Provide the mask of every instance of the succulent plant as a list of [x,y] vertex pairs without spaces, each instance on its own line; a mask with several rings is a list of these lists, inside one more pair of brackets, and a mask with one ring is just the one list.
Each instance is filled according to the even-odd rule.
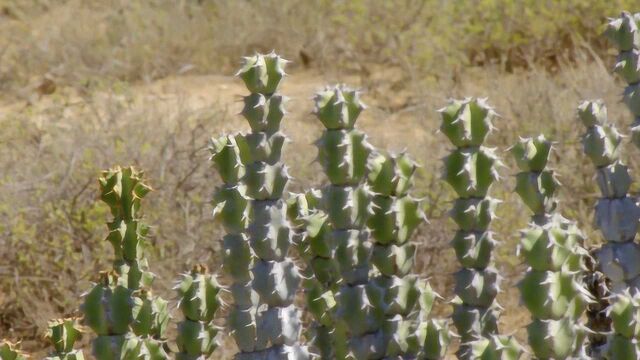
[[462,267],[454,276],[456,282],[454,303],[453,321],[461,338],[461,346],[457,354],[460,359],[475,359],[486,355],[478,355],[486,351],[499,348],[497,320],[500,308],[495,299],[499,290],[500,277],[494,267],[492,251],[496,243],[489,228],[498,201],[487,196],[491,186],[498,178],[496,167],[501,164],[493,150],[482,145],[493,129],[493,120],[497,115],[493,108],[488,105],[485,99],[468,98],[463,100],[453,100],[445,107],[439,111],[442,119],[440,130],[456,148],[444,160],[444,179],[458,195],[450,215],[459,228],[452,242],[457,257]]
[[4,340],[0,342],[0,360],[25,360],[29,358],[29,357],[18,349],[18,344],[9,342],[9,341]]
[[86,294],[82,309],[84,313],[84,321],[98,336],[93,342],[93,355],[99,359],[168,359],[165,331],[169,320],[169,314],[166,301],[159,297],[153,296],[150,289],[155,276],[148,270],[148,263],[145,257],[145,250],[147,246],[146,236],[148,232],[148,226],[142,222],[140,211],[141,200],[151,189],[143,180],[143,173],[131,167],[125,168],[118,167],[104,172],[99,180],[101,200],[109,206],[114,221],[107,223],[109,233],[106,239],[113,245],[115,257],[113,270],[102,272],[95,286]]
[[619,159],[619,148],[621,137],[614,125],[608,122],[606,114],[606,108],[601,100],[583,102],[578,108],[578,116],[587,129],[583,139],[584,152],[592,161],[596,167],[597,175],[597,183],[602,195],[596,204],[595,213],[595,222],[606,242],[596,253],[600,269],[611,282],[611,292],[619,293],[630,287],[634,289],[640,286],[640,264],[636,261],[640,254],[640,245],[634,242],[640,216],[640,209],[635,199],[628,195],[631,180],[627,166]]
[[612,297],[610,308],[608,310],[608,314],[611,319],[612,331],[607,340],[606,352],[610,359],[637,359],[640,355],[640,345],[638,341],[640,338],[640,293],[632,294],[626,290]]
[[221,305],[218,295],[221,289],[215,277],[209,273],[207,267],[203,265],[196,265],[189,273],[183,274],[182,278],[174,288],[178,295],[178,307],[184,316],[184,320],[178,324],[177,344],[180,352],[176,354],[177,359],[186,360],[205,359],[209,357],[218,346],[216,338],[219,329],[213,322],[217,312]]
[[567,220],[555,211],[557,204],[555,194],[559,184],[553,171],[545,169],[553,144],[542,135],[532,138],[523,138],[511,149],[520,170],[516,177],[516,191],[524,203],[532,211],[532,220],[528,228],[523,231],[519,247],[519,252],[528,267],[527,271],[520,284],[522,302],[531,313],[532,321],[527,327],[529,344],[538,359],[572,359],[586,357],[583,342],[586,333],[579,320],[587,305],[591,300],[588,290],[583,282],[586,257],[588,253],[583,247],[584,238],[574,222]]
[[84,356],[82,350],[74,350],[74,344],[79,338],[81,334],[77,324],[77,320],[73,318],[67,318],[50,321],[48,325],[48,330],[46,336],[49,340],[54,348],[54,351],[45,360],[84,360]]
[[621,16],[610,20],[606,27],[605,34],[619,51],[614,70],[628,85],[625,89],[623,99],[625,103],[634,116],[634,121],[631,126],[632,140],[636,147],[640,148],[640,38],[640,33],[639,29],[640,21],[640,13],[632,14],[628,12],[622,12]]
[[282,148],[286,138],[278,129],[285,113],[284,106],[285,98],[276,91],[285,74],[284,69],[287,61],[273,53],[267,55],[258,54],[244,59],[244,63],[237,74],[244,82],[251,94],[244,98],[244,109],[242,113],[252,129],[252,133],[231,135],[212,140],[210,148],[212,161],[224,183],[216,192],[214,199],[214,215],[223,225],[227,233],[223,238],[224,259],[223,267],[233,282],[229,288],[234,302],[228,314],[227,325],[240,351],[235,359],[284,359],[297,360],[310,358],[307,349],[300,345],[301,324],[299,311],[293,303],[301,279],[298,269],[289,255],[294,233],[287,217],[287,206],[282,197],[289,178],[286,167],[280,160]]

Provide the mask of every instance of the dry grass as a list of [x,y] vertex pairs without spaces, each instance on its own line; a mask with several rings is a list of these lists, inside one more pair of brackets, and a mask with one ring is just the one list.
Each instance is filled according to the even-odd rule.
[[[237,115],[239,96],[247,93],[238,81],[229,76],[238,56],[254,50],[258,44],[269,44],[294,56],[315,28],[322,25],[322,14],[310,15],[313,9],[286,2],[284,8],[276,8],[268,2],[215,2],[218,11],[232,12],[252,8],[251,16],[230,16],[212,24],[199,12],[168,12],[168,2],[157,1],[158,9],[141,20],[125,1],[113,8],[93,1],[40,2],[49,6],[14,10],[16,19],[0,25],[0,31],[16,39],[27,33],[22,46],[13,45],[4,55],[13,61],[0,66],[0,78],[4,77],[0,109],[0,257],[0,337],[23,338],[25,348],[41,353],[45,346],[40,339],[47,319],[73,313],[97,270],[109,266],[110,247],[104,242],[107,209],[96,200],[97,184],[95,180],[100,170],[118,164],[133,164],[145,170],[155,191],[144,200],[146,220],[153,225],[151,267],[159,276],[158,293],[170,298],[169,284],[176,275],[197,261],[218,265],[219,240],[223,232],[211,220],[209,199],[219,180],[207,162],[206,142],[209,136],[248,129]],[[394,64],[378,61],[352,40],[330,37],[333,33],[320,31],[312,47],[318,61],[307,70],[298,64],[284,84],[281,92],[292,97],[289,107],[291,113],[282,126],[292,140],[284,157],[296,180],[290,187],[291,192],[324,184],[320,167],[312,162],[316,152],[312,144],[322,129],[311,115],[311,95],[326,83],[341,81],[360,86],[370,107],[358,123],[377,147],[397,151],[407,148],[422,166],[417,181],[416,194],[423,197],[431,223],[421,227],[416,239],[422,244],[416,271],[431,278],[432,285],[447,298],[451,298],[452,273],[457,266],[448,242],[455,228],[445,217],[453,195],[439,179],[442,158],[448,150],[444,137],[436,132],[440,121],[435,111],[450,97],[487,96],[502,116],[489,142],[503,151],[520,137],[543,132],[558,142],[552,162],[561,176],[561,209],[566,216],[578,221],[593,245],[600,240],[592,228],[592,208],[597,195],[591,165],[582,154],[579,139],[582,130],[573,113],[580,99],[603,97],[609,105],[611,118],[626,133],[631,119],[619,99],[621,84],[617,83],[598,56],[576,52],[571,63],[557,62],[552,72],[535,64],[506,73],[504,64],[455,67],[448,61],[433,69],[425,68],[412,72],[417,63]],[[505,278],[500,302],[505,306],[502,331],[522,335],[521,327],[528,321],[513,287],[524,271],[514,253],[519,229],[525,226],[529,215],[512,190],[515,167],[506,153],[502,153],[507,165],[501,172],[505,180],[494,187],[493,195],[504,200],[494,227],[502,244],[498,251],[498,266]],[[47,73],[58,87],[51,95],[38,95],[35,87]],[[333,66],[361,56],[367,59],[357,71],[342,71]],[[639,167],[631,145],[625,155],[633,170]],[[132,32],[116,46],[108,39],[122,35],[113,31]],[[270,38],[259,30],[280,23]],[[232,345],[227,340],[219,358],[227,358]],[[198,2],[183,1],[183,9],[194,9]],[[442,316],[450,311],[444,303],[437,309]],[[122,20],[122,29],[103,25]],[[184,73],[190,63],[196,65],[193,74]],[[335,50],[346,42],[349,53]],[[209,42],[212,31],[218,31],[215,43]],[[129,9],[122,17],[116,16],[120,8]],[[407,32],[405,42],[417,33]],[[430,72],[428,82],[420,77]],[[399,59],[410,53],[399,51]]]

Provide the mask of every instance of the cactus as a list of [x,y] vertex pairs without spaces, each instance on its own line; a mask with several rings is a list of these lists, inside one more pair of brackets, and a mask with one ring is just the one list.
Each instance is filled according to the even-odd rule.
[[385,344],[382,348],[386,348],[384,356],[405,358],[415,356],[425,359],[444,359],[450,337],[447,322],[427,319],[437,294],[435,294],[427,282],[410,273],[413,267],[416,247],[410,240],[414,231],[425,219],[419,200],[412,198],[409,192],[413,186],[413,176],[418,165],[405,154],[400,154],[396,156],[376,153],[369,162],[368,183],[372,193],[372,213],[368,221],[373,246],[371,262],[379,274],[371,281],[383,291],[384,323],[382,330],[382,338]]
[[632,140],[636,147],[640,148],[640,32],[639,28],[640,22],[640,13],[632,14],[624,11],[619,18],[611,19],[608,24],[604,33],[619,51],[614,70],[628,85],[625,89],[623,98],[625,103],[634,116],[634,121],[631,126]]
[[636,359],[640,357],[640,346],[638,342],[640,339],[640,294],[637,293],[633,295],[626,290],[612,297],[610,308],[608,310],[608,314],[611,319],[613,331],[608,337],[607,342],[607,354],[610,359]]
[[524,203],[532,211],[532,222],[522,233],[519,251],[528,266],[527,272],[520,284],[522,301],[532,315],[532,321],[527,328],[529,343],[536,357],[540,359],[572,359],[586,357],[583,342],[585,331],[579,320],[590,299],[588,291],[583,283],[585,259],[589,254],[582,246],[584,238],[574,222],[569,221],[556,212],[557,200],[554,196],[559,184],[552,169],[547,171],[546,167],[552,144],[541,134],[539,137],[522,139],[511,150],[521,172],[517,174],[516,191]]
[[227,233],[223,239],[224,256],[223,267],[232,280],[230,289],[234,302],[228,314],[227,325],[240,351],[236,356],[236,360],[265,359],[285,359],[296,360],[309,358],[308,350],[299,343],[301,328],[300,313],[293,303],[300,279],[298,269],[288,254],[293,238],[293,232],[287,217],[286,203],[281,198],[289,177],[286,166],[280,161],[281,151],[286,138],[278,129],[285,113],[283,96],[277,93],[278,86],[285,75],[284,70],[287,61],[273,53],[268,55],[259,54],[246,58],[242,67],[237,73],[251,93],[244,98],[244,108],[242,113],[252,129],[252,133],[226,136],[211,142],[211,159],[224,183],[216,192],[214,199],[214,215],[223,225]]
[[25,360],[30,357],[23,353],[18,349],[18,344],[12,343],[6,340],[0,342],[0,360]]
[[86,295],[82,307],[85,322],[98,336],[93,342],[93,354],[98,359],[126,359],[141,358],[157,360],[169,358],[165,346],[165,332],[169,319],[167,302],[161,298],[152,295],[150,289],[154,276],[148,269],[148,263],[145,257],[147,226],[141,221],[140,210],[141,200],[151,189],[142,179],[143,173],[130,168],[115,168],[104,172],[99,180],[102,200],[108,205],[114,220],[107,224],[109,231],[107,239],[113,246],[115,255],[113,270],[102,272],[97,283]]
[[640,266],[637,261],[640,254],[640,245],[634,242],[640,216],[640,209],[635,199],[628,195],[631,180],[627,166],[619,159],[621,136],[613,124],[608,123],[606,107],[600,100],[583,102],[578,108],[578,117],[587,129],[583,139],[584,151],[596,167],[597,175],[597,180],[602,196],[597,202],[595,210],[595,222],[606,242],[596,253],[600,270],[611,280],[611,292],[616,293],[621,293],[627,288],[637,289],[640,284]]
[[183,275],[183,277],[174,288],[178,294],[178,307],[184,315],[184,320],[178,324],[177,344],[180,352],[175,355],[177,359],[184,360],[207,359],[217,347],[216,336],[219,329],[212,323],[221,304],[218,298],[220,287],[213,275],[209,274],[205,265],[197,265],[188,273]]
[[[455,291],[453,321],[461,338],[461,346],[457,354],[458,358],[465,359],[477,358],[478,349],[499,349],[504,338],[497,336],[498,330],[497,321],[499,313],[499,306],[495,300],[499,287],[500,276],[494,267],[492,251],[496,243],[489,229],[498,200],[487,196],[491,186],[498,178],[496,167],[501,163],[492,149],[483,146],[484,141],[494,128],[492,122],[496,115],[494,109],[489,106],[485,99],[468,98],[463,100],[453,100],[444,108],[439,110],[442,120],[440,130],[456,148],[451,154],[444,159],[444,179],[458,195],[450,214],[459,229],[451,243],[462,268],[454,275],[456,280]],[[515,340],[511,339],[507,342],[517,348]]]
[[47,357],[46,360],[84,360],[84,356],[82,350],[75,350],[74,345],[77,339],[80,337],[81,333],[77,326],[77,320],[72,318],[68,318],[66,319],[60,319],[49,322],[48,329],[46,336],[49,340],[54,348],[54,352]]
[[343,85],[328,87],[316,94],[314,113],[326,129],[317,143],[319,160],[330,183],[319,191],[311,191],[297,198],[305,231],[301,244],[301,252],[307,263],[308,279],[305,284],[308,309],[315,319],[311,336],[314,349],[322,359],[343,359],[347,358],[376,359],[384,354],[383,343],[380,338],[383,316],[381,304],[383,294],[370,283],[371,257],[372,249],[366,224],[371,212],[371,194],[366,184],[367,164],[372,148],[363,133],[354,128],[358,116],[365,107],[359,98],[358,92]]

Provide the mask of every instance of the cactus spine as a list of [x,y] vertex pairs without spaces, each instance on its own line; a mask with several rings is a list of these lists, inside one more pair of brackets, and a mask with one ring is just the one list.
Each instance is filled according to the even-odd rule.
[[78,329],[76,319],[69,318],[51,321],[49,324],[49,328],[46,336],[49,340],[54,348],[54,352],[48,356],[45,360],[84,360],[84,356],[82,350],[74,350],[74,344],[81,334]]
[[499,275],[493,264],[493,249],[496,243],[489,228],[498,201],[488,196],[491,185],[499,178],[495,167],[501,163],[492,149],[483,146],[484,141],[493,128],[492,121],[496,116],[495,111],[482,99],[469,98],[462,100],[453,100],[444,108],[440,110],[442,121],[440,130],[456,148],[451,154],[444,159],[444,179],[452,187],[459,197],[455,202],[450,215],[459,228],[452,242],[457,257],[462,267],[455,275],[455,290],[453,321],[461,338],[461,346],[457,354],[459,359],[474,359],[491,354],[513,358],[508,354],[520,354],[519,347],[514,339],[498,336],[497,322],[499,307],[495,299],[499,290]]
[[417,356],[422,359],[441,359],[445,357],[450,336],[447,323],[440,320],[427,319],[437,296],[427,282],[410,273],[415,261],[416,245],[410,241],[413,231],[425,220],[420,201],[410,196],[409,192],[413,186],[413,176],[418,165],[405,154],[393,155],[376,153],[371,159],[369,166],[368,183],[372,193],[372,214],[368,221],[368,225],[373,243],[372,263],[379,273],[372,282],[383,291],[384,321],[381,335],[384,343],[386,357],[406,359]]
[[212,160],[224,183],[216,192],[214,199],[214,216],[222,221],[227,233],[223,239],[224,257],[223,266],[233,282],[230,289],[234,302],[229,312],[227,324],[240,351],[236,356],[236,360],[267,359],[309,359],[308,351],[298,343],[301,331],[300,313],[293,303],[300,279],[297,267],[288,256],[293,234],[286,215],[287,207],[281,196],[289,179],[286,166],[280,161],[282,147],[286,137],[279,131],[280,123],[285,113],[283,106],[285,98],[276,91],[284,75],[285,60],[273,53],[268,55],[259,54],[244,59],[244,64],[237,74],[252,94],[245,96],[243,114],[253,131],[246,135],[227,136],[211,142]]
[[634,117],[634,121],[631,126],[632,140],[636,147],[640,148],[640,32],[638,28],[640,23],[640,13],[632,14],[624,11],[619,18],[611,19],[606,28],[605,34],[613,43],[619,51],[614,70],[628,85],[625,89],[624,94],[624,102],[632,113]]
[[217,347],[216,337],[218,330],[213,321],[220,306],[218,295],[220,288],[214,276],[210,274],[205,265],[197,265],[188,273],[183,276],[174,289],[178,292],[178,307],[183,314],[184,320],[178,324],[177,344],[180,352],[175,355],[178,360],[203,360],[208,358]]
[[570,222],[555,211],[557,203],[555,195],[559,185],[552,170],[545,169],[552,144],[541,134],[539,137],[523,139],[511,149],[521,172],[517,174],[516,191],[524,203],[533,212],[531,225],[522,232],[519,252],[528,266],[527,272],[520,284],[520,290],[523,303],[531,313],[532,321],[527,328],[529,343],[537,359],[579,359],[585,357],[583,342],[585,331],[579,320],[589,301],[588,291],[583,284],[584,259],[588,254],[582,246],[584,238],[574,222]]
[[85,322],[98,336],[93,342],[93,354],[98,359],[131,359],[135,358],[156,359],[169,359],[165,349],[165,332],[169,317],[166,300],[152,295],[150,289],[154,276],[148,269],[148,263],[145,257],[146,239],[148,226],[141,221],[140,212],[141,199],[152,189],[142,181],[143,173],[130,167],[112,169],[104,172],[99,180],[100,184],[101,198],[109,207],[114,220],[107,224],[110,231],[106,239],[113,245],[115,258],[113,270],[101,273],[98,282],[86,296],[82,307]]
[[640,266],[637,260],[640,256],[640,245],[634,242],[640,217],[640,210],[635,199],[628,195],[631,180],[627,166],[619,159],[621,136],[613,124],[608,123],[606,108],[601,100],[583,102],[578,108],[578,117],[586,128],[582,141],[585,154],[589,157],[596,168],[597,174],[597,180],[602,196],[598,201],[595,208],[595,223],[606,242],[596,253],[600,269],[611,280],[611,292],[616,293],[622,293],[626,288],[637,289],[640,285]]

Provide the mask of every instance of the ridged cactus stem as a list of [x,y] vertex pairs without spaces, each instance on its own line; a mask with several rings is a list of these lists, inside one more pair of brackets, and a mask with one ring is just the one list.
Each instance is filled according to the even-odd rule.
[[622,292],[614,295],[611,299],[611,305],[608,310],[608,314],[611,320],[612,330],[607,336],[606,355],[606,359],[640,359],[640,293],[631,294],[628,290]]
[[640,286],[640,246],[634,241],[638,227],[638,222],[640,218],[640,210],[636,200],[628,194],[631,183],[628,167],[620,159],[620,146],[622,137],[613,124],[608,123],[607,110],[601,100],[583,102],[578,108],[578,117],[587,130],[582,139],[584,152],[589,157],[596,168],[597,174],[597,182],[601,195],[595,207],[595,224],[606,242],[601,248],[596,251],[596,256],[601,272],[611,281],[611,292],[616,293],[622,293],[629,287],[634,293]]
[[46,336],[49,340],[54,348],[54,351],[44,360],[84,360],[84,356],[82,350],[75,350],[74,345],[77,339],[80,337],[81,333],[77,325],[77,320],[72,318],[51,321],[48,326],[48,331]]
[[539,137],[522,139],[511,149],[520,170],[516,177],[516,191],[524,203],[532,211],[532,220],[528,228],[523,230],[518,252],[523,258],[528,267],[525,275],[520,284],[521,300],[531,314],[532,321],[527,327],[529,343],[537,359],[574,359],[586,357],[584,342],[585,332],[580,319],[591,298],[583,281],[587,252],[583,247],[584,238],[575,223],[563,218],[556,210],[557,201],[555,195],[559,186],[553,171],[546,168],[552,144],[541,134]]
[[145,257],[146,241],[148,226],[142,222],[140,211],[141,199],[152,189],[142,180],[143,174],[131,167],[125,168],[118,167],[104,172],[99,180],[102,200],[109,206],[114,220],[107,223],[109,231],[107,238],[114,248],[115,258],[113,270],[102,272],[97,283],[86,295],[82,309],[84,313],[84,321],[97,335],[93,342],[93,354],[98,359],[128,359],[133,357],[148,359],[168,359],[165,333],[169,318],[167,302],[159,297],[153,296],[150,289],[154,276],[148,269],[148,263]]
[[178,324],[177,344],[180,352],[175,355],[177,360],[201,360],[208,359],[218,346],[216,338],[219,329],[213,322],[217,312],[221,305],[218,295],[221,288],[213,275],[209,273],[207,267],[203,265],[196,265],[189,273],[183,274],[182,278],[174,288],[178,295],[178,307],[184,316],[184,320]]
[[372,214],[368,221],[373,247],[371,261],[378,273],[372,281],[374,286],[378,286],[383,293],[384,322],[377,341],[382,342],[383,358],[398,359],[445,359],[450,337],[448,322],[428,318],[435,300],[439,297],[431,288],[428,282],[411,273],[415,260],[416,244],[410,241],[415,230],[425,219],[420,201],[409,194],[413,186],[413,176],[418,165],[404,153],[397,155],[375,153],[370,160],[368,168],[368,184],[372,194]]
[[360,100],[358,92],[343,85],[326,88],[315,96],[315,114],[326,129],[316,144],[318,148],[318,159],[330,183],[318,192],[312,192],[310,197],[315,209],[309,219],[303,245],[303,252],[311,265],[307,290],[307,301],[309,309],[319,324],[315,329],[314,346],[322,359],[378,359],[385,355],[383,345],[378,336],[383,323],[382,293],[372,285],[370,276],[372,247],[366,225],[371,212],[371,194],[366,184],[367,162],[372,149],[363,133],[354,128],[358,116],[365,107]]
[[281,161],[281,153],[286,137],[279,131],[281,120],[285,114],[284,105],[285,98],[276,91],[284,75],[284,68],[287,61],[273,53],[267,55],[258,54],[244,59],[244,63],[237,74],[244,82],[251,94],[245,97],[242,114],[248,122],[252,131],[248,134],[235,134],[212,140],[211,146],[212,160],[224,183],[216,192],[214,199],[214,216],[221,221],[227,233],[223,238],[224,259],[223,268],[232,280],[230,289],[233,301],[227,320],[227,325],[240,351],[234,358],[238,360],[273,359],[301,360],[310,358],[307,349],[300,345],[301,323],[299,309],[293,304],[300,280],[300,273],[288,253],[294,236],[287,215],[287,207],[282,196],[289,178],[286,167]]
[[631,126],[632,137],[632,141],[636,147],[640,148],[640,32],[639,28],[640,24],[640,13],[632,14],[628,12],[623,12],[619,18],[611,19],[606,27],[605,34],[619,51],[614,68],[614,71],[629,85],[625,88],[624,95],[624,101],[634,117],[634,121]]
[[489,229],[498,200],[491,198],[488,194],[493,183],[499,179],[496,169],[500,162],[493,149],[487,148],[483,144],[487,136],[493,129],[492,122],[497,115],[484,99],[467,98],[463,100],[453,100],[444,108],[439,110],[442,120],[440,130],[456,148],[451,154],[444,159],[444,179],[458,195],[450,215],[459,228],[452,242],[457,257],[462,267],[455,275],[455,290],[453,321],[461,338],[461,346],[457,353],[458,359],[476,359],[493,354],[502,358],[514,359],[520,357],[520,348],[513,338],[498,336],[498,326],[499,306],[496,301],[500,277],[494,266],[493,249],[496,244],[492,233]]

